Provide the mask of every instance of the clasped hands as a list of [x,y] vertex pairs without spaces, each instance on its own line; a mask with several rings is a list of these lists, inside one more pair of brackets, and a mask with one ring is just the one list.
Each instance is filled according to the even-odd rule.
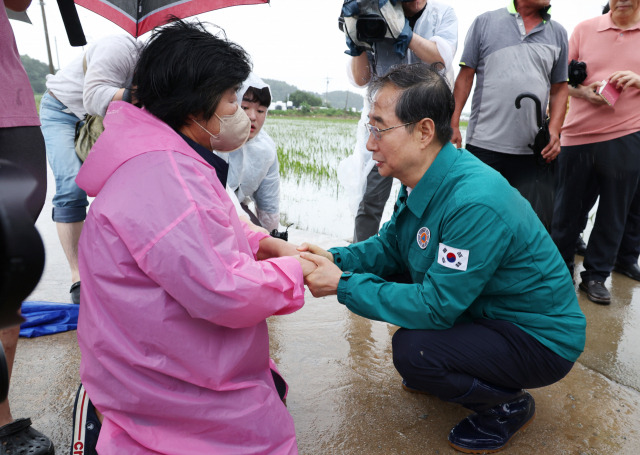
[[[305,243],[298,246],[280,239],[277,239],[270,236],[266,236],[261,240],[258,252],[256,258],[260,260],[276,257],[291,256],[297,259],[301,265],[305,283],[314,297],[320,297],[328,295],[336,294],[338,285],[342,272],[334,263],[332,254],[316,245]],[[246,220],[245,222],[251,230],[262,232],[262,228],[256,227]]]
[[296,248],[299,253],[298,259],[302,267],[305,283],[314,297],[319,297],[336,294],[338,285],[342,272],[334,263],[332,254],[316,245],[310,244],[305,242]]

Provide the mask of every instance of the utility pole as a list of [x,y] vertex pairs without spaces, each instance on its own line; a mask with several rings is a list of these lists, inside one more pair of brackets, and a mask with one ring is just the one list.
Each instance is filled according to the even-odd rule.
[[40,0],[40,4],[42,13],[44,29],[46,44],[48,56],[49,64],[49,68],[50,74],[54,74],[55,72],[53,64],[50,44],[47,25],[45,12],[44,5],[44,0]]
[[56,53],[57,67],[58,71],[60,69],[59,54],[57,42],[57,37],[54,36],[54,41]]
[[345,107],[344,110],[347,111],[348,109],[349,92],[349,90],[347,90],[346,93]]
[[325,101],[325,106],[328,106],[328,90],[329,82],[331,78],[329,78],[328,76],[324,79],[326,79],[326,84]]

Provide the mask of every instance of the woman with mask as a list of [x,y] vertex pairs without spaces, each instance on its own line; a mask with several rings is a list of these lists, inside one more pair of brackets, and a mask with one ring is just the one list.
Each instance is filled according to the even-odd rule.
[[[269,86],[252,72],[238,93],[241,106],[251,121],[251,128],[248,141],[238,150],[229,154],[229,166],[228,187],[237,197],[243,210],[247,213],[253,223],[266,229],[270,232],[279,227],[279,200],[280,186],[279,165],[275,143],[263,128],[271,100],[271,94]],[[255,213],[251,212],[249,205],[252,201],[255,206]]]
[[104,415],[97,447],[99,454],[188,453],[297,454],[293,421],[277,393],[269,365],[269,343],[266,317],[294,312],[303,305],[303,278],[314,266],[296,256],[295,246],[252,230],[239,220],[225,190],[228,165],[211,151],[228,152],[241,147],[249,135],[250,121],[237,103],[236,91],[251,70],[248,56],[238,45],[210,34],[202,24],[177,21],[156,31],[141,53],[134,75],[135,94],[142,108],[118,101],[111,104],[104,119],[105,129],[79,173],[77,183],[94,197],[80,241],[79,260],[83,280],[78,335],[82,356],[80,377],[95,407]]

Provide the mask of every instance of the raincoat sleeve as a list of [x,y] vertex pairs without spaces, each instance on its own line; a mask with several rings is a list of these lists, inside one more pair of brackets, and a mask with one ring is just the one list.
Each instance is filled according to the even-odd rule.
[[457,49],[458,35],[458,20],[453,8],[447,8],[438,23],[434,36],[429,39],[434,42],[435,42],[447,70],[451,70],[454,55]]
[[[428,329],[433,330],[450,328],[471,307],[497,269],[513,236],[506,223],[489,207],[470,205],[462,208],[443,221],[443,228],[439,251],[446,245],[449,251],[459,251],[466,255],[468,261],[465,270],[443,266],[439,252],[428,267],[421,283],[407,284],[388,282],[373,273],[352,274],[348,280],[341,279],[338,288],[338,300],[343,303],[353,312],[366,318],[388,322],[409,329]],[[343,270],[348,270],[352,263],[372,261],[365,256],[371,253],[378,256],[377,260],[383,260],[375,249],[367,248],[367,241],[339,250],[349,250],[347,254],[341,254]],[[409,257],[409,268],[422,267],[415,258]]]
[[279,220],[279,193],[280,187],[279,164],[276,156],[275,160],[253,195],[256,205],[258,218],[263,227],[270,231],[278,228]]
[[203,319],[218,325],[233,328],[239,328],[252,326],[275,314],[288,314],[302,307],[304,300],[304,287],[302,270],[297,260],[291,257],[274,258],[262,261],[255,260],[258,243],[266,235],[257,233],[247,233],[231,204],[223,204],[214,194],[211,202],[205,201],[205,205],[192,204],[154,239],[133,255],[139,267],[194,318]]

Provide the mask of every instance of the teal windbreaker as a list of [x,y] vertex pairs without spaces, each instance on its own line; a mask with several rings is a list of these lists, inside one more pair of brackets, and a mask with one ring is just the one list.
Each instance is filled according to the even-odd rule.
[[[343,273],[337,290],[338,300],[355,313],[370,319],[384,321],[409,329],[445,330],[458,322],[483,318],[510,321],[566,360],[575,361],[584,349],[586,320],[579,306],[570,274],[555,245],[527,201],[498,173],[465,150],[459,150],[447,143],[415,188],[410,192],[403,185],[392,218],[382,228],[379,235],[347,247],[329,249]],[[409,274],[414,284],[405,284],[387,281],[383,278],[395,274]]]

